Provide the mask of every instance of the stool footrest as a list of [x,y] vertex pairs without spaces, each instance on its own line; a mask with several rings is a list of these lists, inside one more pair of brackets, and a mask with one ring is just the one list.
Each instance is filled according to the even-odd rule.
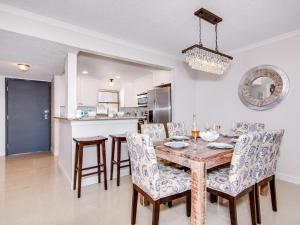
[[[130,160],[128,159],[126,160],[121,160],[120,163],[130,162]],[[118,164],[118,162],[114,160],[112,161],[114,164]]]
[[119,167],[122,168],[130,167],[130,164],[126,165],[123,165]]
[[[98,174],[98,172],[90,172],[92,173],[82,174],[82,177],[88,176],[96,174]],[[105,171],[101,171],[101,173],[103,172]]]
[[[90,167],[82,168],[82,170],[84,170],[95,169],[99,167],[97,166],[94,166]],[[100,164],[100,166],[103,166],[103,164]]]

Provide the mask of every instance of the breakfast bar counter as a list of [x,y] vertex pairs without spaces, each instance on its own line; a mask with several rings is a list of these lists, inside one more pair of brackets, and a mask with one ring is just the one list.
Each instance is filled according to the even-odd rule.
[[[97,117],[82,119],[70,119],[62,117],[55,117],[55,129],[58,134],[55,137],[54,143],[60,169],[67,179],[71,188],[73,181],[73,171],[75,160],[75,144],[72,138],[80,138],[98,136],[108,137],[108,141],[106,143],[106,163],[108,172],[107,177],[110,177],[109,170],[110,172],[111,140],[108,135],[119,134],[123,134],[127,132],[137,132],[138,121],[142,117],[115,117],[111,118],[107,117]],[[83,167],[87,167],[97,165],[96,146],[89,146],[84,153]],[[93,176],[89,176],[83,179],[82,184],[83,186],[97,183],[97,175]],[[122,147],[122,159],[128,159],[128,153],[126,143],[124,143]],[[121,172],[121,177],[130,174],[128,169],[124,168]]]

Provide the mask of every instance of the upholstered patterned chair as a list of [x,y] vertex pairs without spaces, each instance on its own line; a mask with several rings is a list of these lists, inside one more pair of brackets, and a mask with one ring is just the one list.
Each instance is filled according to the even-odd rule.
[[259,196],[259,186],[269,184],[270,188],[271,196],[272,207],[273,211],[277,212],[277,201],[276,197],[275,176],[276,170],[279,152],[282,139],[284,134],[284,130],[277,130],[270,132],[266,132],[264,137],[262,143],[259,148],[259,154],[257,160],[256,174],[255,197],[256,197],[257,223],[261,223],[260,201]]
[[133,187],[132,208],[132,212],[131,223],[132,225],[136,223],[136,217],[138,194],[139,192],[148,201],[153,204],[153,219],[152,224],[157,225],[159,220],[160,205],[181,197],[187,197],[187,205],[186,210],[187,216],[190,216],[191,198],[191,178],[189,174],[183,171],[170,167],[162,165],[158,165],[154,148],[150,139],[149,135],[127,133],[127,140],[131,162]]
[[236,122],[235,125],[235,133],[238,135],[247,134],[245,133],[254,132],[260,132],[264,131],[265,127],[265,124],[263,123],[258,123],[242,122]]
[[168,134],[170,138],[174,137],[175,136],[183,136],[187,135],[187,132],[186,127],[184,122],[169,122],[171,123],[167,123]]
[[214,196],[219,196],[228,200],[229,200],[230,215],[231,221],[231,225],[236,225],[237,223],[236,200],[246,194],[249,194],[251,212],[252,224],[256,224],[255,201],[254,186],[256,182],[255,176],[256,160],[258,155],[259,149],[260,144],[265,133],[254,132],[240,136],[238,140],[234,149],[233,156],[230,167],[226,168],[222,168],[208,173],[207,178],[207,191]]
[[152,142],[156,142],[165,140],[166,138],[166,133],[164,125],[160,123],[155,123],[153,124],[143,124],[141,127],[141,133],[149,135],[150,138]]

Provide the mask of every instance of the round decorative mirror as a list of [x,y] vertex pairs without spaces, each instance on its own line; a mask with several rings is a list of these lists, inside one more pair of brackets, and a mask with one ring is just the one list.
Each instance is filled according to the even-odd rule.
[[289,88],[289,80],[286,74],[280,69],[274,66],[268,65],[263,65],[251,69],[244,75],[240,82],[239,87],[239,96],[244,105],[251,109],[258,110],[266,110],[272,108],[280,102],[281,102],[288,92]]

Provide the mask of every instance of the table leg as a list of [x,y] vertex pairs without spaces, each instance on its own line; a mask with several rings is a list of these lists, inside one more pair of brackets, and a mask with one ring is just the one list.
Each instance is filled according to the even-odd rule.
[[191,168],[192,186],[192,202],[191,209],[192,207],[191,214],[191,225],[205,225],[206,215],[206,173],[205,162],[192,162]]

